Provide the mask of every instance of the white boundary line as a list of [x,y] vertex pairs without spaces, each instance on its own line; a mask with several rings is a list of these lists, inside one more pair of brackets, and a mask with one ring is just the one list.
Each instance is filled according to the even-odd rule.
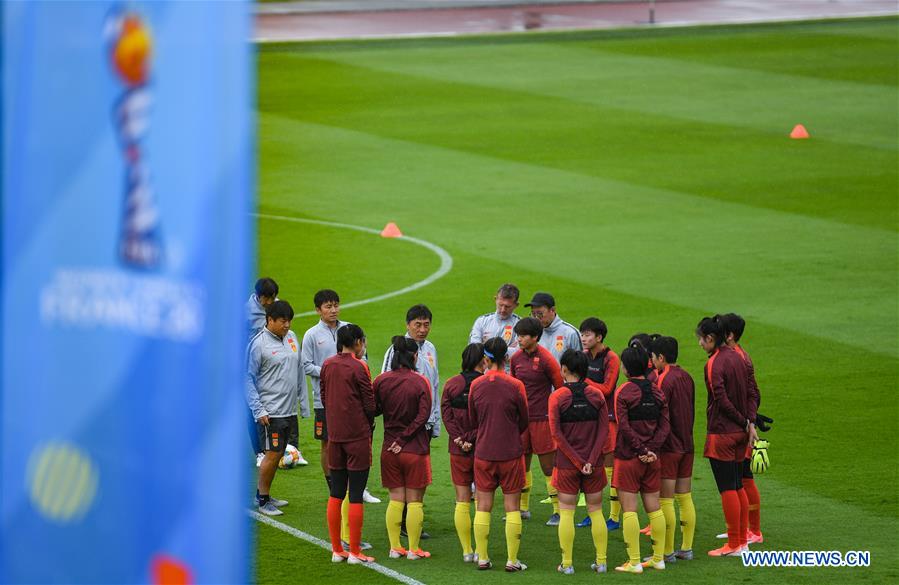
[[[325,541],[307,533],[273,519],[258,512],[247,510],[249,516],[261,522],[307,542],[311,543],[331,552],[331,544]],[[407,585],[425,585],[424,583],[394,570],[374,562],[369,563],[363,563],[360,565],[406,584]]]
[[[380,301],[407,293],[429,285],[444,276],[452,269],[453,263],[452,256],[440,246],[424,240],[404,235],[396,239],[409,242],[429,249],[439,257],[441,262],[438,270],[422,280],[397,290],[370,298],[345,303],[341,303],[341,309],[349,308]],[[266,214],[252,214],[258,218],[299,223],[306,223],[359,231],[380,236],[380,230],[372,228],[336,222]],[[296,314],[294,318],[316,315],[315,310]]]

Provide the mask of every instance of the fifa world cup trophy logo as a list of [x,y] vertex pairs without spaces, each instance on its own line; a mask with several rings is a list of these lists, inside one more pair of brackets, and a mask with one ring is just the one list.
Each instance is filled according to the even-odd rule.
[[162,246],[160,230],[160,216],[152,190],[143,142],[150,128],[150,109],[152,98],[149,83],[153,46],[150,30],[140,16],[131,12],[119,12],[110,16],[106,27],[106,31],[112,68],[125,88],[113,110],[113,120],[119,139],[125,165],[125,187],[123,217],[118,248],[120,257],[128,265],[136,268],[153,269],[162,261]]

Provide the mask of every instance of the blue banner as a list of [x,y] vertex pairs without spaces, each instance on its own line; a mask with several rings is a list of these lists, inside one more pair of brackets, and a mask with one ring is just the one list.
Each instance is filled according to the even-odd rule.
[[245,340],[243,305],[250,271],[253,131],[251,110],[254,85],[249,6],[246,2],[7,2],[2,4],[2,321],[0,384],[0,514],[0,582],[61,582],[244,583],[250,578],[245,413],[241,382]]

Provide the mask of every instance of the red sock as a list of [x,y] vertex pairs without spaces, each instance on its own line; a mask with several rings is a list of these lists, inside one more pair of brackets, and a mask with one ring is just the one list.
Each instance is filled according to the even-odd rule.
[[363,524],[363,519],[364,515],[362,503],[349,503],[348,517],[350,534],[350,550],[351,554],[357,555],[361,554],[361,536]]
[[736,490],[728,490],[721,493],[721,500],[727,528],[728,540],[728,546],[734,549],[738,548],[740,544],[739,529],[740,531],[740,499]]
[[334,497],[329,497],[327,507],[327,519],[330,538],[333,552],[338,553],[343,552],[340,535],[341,527],[341,510],[342,500]]
[[758,489],[753,479],[743,478],[743,485],[748,499],[749,507],[749,525],[750,531],[757,534],[761,533],[760,526],[760,497]]
[[749,518],[749,507],[748,498],[745,490],[742,488],[736,491],[740,502],[740,514],[739,537],[740,546],[746,546],[748,540]]

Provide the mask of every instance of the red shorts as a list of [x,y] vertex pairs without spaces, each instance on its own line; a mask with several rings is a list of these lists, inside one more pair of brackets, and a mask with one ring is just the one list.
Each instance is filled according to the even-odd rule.
[[490,461],[474,458],[474,467],[475,484],[478,491],[494,491],[498,486],[502,488],[504,494],[519,492],[524,488],[525,482],[524,462],[522,458],[503,461]]
[[620,491],[635,493],[651,493],[660,491],[661,483],[661,464],[659,459],[649,464],[643,463],[636,457],[632,459],[624,459],[614,458],[613,486]]
[[400,488],[423,489],[432,483],[430,459],[429,455],[408,453],[395,454],[388,451],[382,451],[380,460],[381,464],[381,478],[383,487],[389,489]]
[[542,421],[533,421],[529,421],[528,427],[521,436],[522,441],[522,445],[526,454],[535,454],[540,455],[550,453],[556,450],[556,446],[553,440],[548,420]]
[[453,485],[468,486],[474,481],[474,457],[471,455],[467,456],[450,454],[451,474]]
[[363,471],[369,469],[372,463],[371,437],[349,442],[336,442],[332,441],[328,442],[328,460],[330,469],[346,469],[352,471]]
[[694,454],[692,453],[660,453],[661,465],[661,475],[662,479],[669,479],[690,478],[692,475]]
[[747,432],[733,432],[735,433],[712,434],[707,434],[703,457],[724,461],[739,462],[745,460],[749,442],[748,439],[749,436]]
[[611,422],[610,420],[609,425],[608,435],[607,435],[603,450],[603,454],[613,453],[615,448],[617,435],[617,422]]
[[562,468],[554,467],[552,474],[551,484],[560,492],[567,494],[577,494],[580,492],[587,494],[597,493],[602,491],[606,484],[606,477],[602,466],[595,468],[592,474],[588,476],[583,475],[579,470],[571,468]]

